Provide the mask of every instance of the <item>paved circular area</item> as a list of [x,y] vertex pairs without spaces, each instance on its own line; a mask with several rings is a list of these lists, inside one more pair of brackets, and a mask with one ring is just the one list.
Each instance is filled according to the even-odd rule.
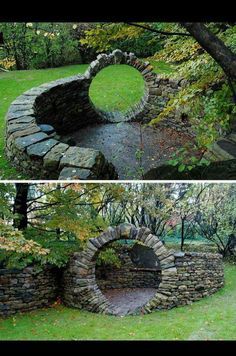
[[155,288],[123,288],[121,289],[111,289],[103,291],[102,292],[108,300],[113,306],[117,307],[117,311],[118,315],[125,315],[134,313],[136,309],[141,307],[145,305],[150,299],[154,297],[154,296],[157,291]]
[[[158,129],[150,126],[143,126],[136,122],[130,123],[122,122],[117,124],[112,123],[108,124],[100,124],[88,126],[68,135],[64,136],[62,140],[72,139],[76,146],[91,148],[98,150],[105,156],[107,160],[113,164],[117,172],[120,179],[142,179],[142,174],[167,162],[177,150],[192,139],[187,134],[179,132],[173,129],[163,127]],[[140,150],[144,151],[139,157]]]

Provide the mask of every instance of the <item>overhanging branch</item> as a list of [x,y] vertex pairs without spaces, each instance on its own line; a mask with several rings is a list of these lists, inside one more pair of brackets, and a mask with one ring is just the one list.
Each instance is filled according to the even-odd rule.
[[191,37],[191,35],[190,33],[180,32],[172,32],[162,31],[154,29],[151,27],[142,25],[135,23],[125,22],[125,24],[129,24],[128,25],[137,27],[142,28],[151,32],[152,32],[164,35],[171,36],[175,35],[182,36],[186,36]]

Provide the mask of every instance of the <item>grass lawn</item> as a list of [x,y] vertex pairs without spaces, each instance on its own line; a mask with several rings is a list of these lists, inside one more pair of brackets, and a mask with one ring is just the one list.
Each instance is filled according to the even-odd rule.
[[134,68],[127,65],[112,65],[105,68],[97,74],[91,84],[89,93],[91,98],[93,102],[98,108],[108,111],[126,111],[131,106],[140,101],[144,93],[144,87],[145,83],[140,73]]
[[142,339],[151,340],[212,340],[216,339],[221,340],[236,340],[236,266],[226,264],[225,269],[226,282],[225,287],[212,296],[203,299],[190,305],[177,308],[167,311],[156,311],[149,315],[120,317],[99,315],[80,310],[72,309],[61,306],[56,306],[49,309],[43,309],[36,311],[14,316],[4,320],[0,320],[0,339],[3,340],[138,340]]
[[20,95],[27,90],[38,85],[58,79],[64,77],[70,76],[75,74],[82,73],[87,69],[87,65],[73,65],[64,67],[50,69],[38,70],[17,71],[13,71],[6,73],[0,72],[0,179],[18,179],[27,178],[12,168],[4,156],[4,150],[5,116],[7,111],[11,103],[16,97]]
[[[50,69],[39,70],[13,71],[6,73],[0,72],[0,179],[23,179],[28,177],[21,174],[11,167],[4,156],[5,115],[11,103],[14,99],[25,91],[31,88],[50,81],[84,72],[88,65],[74,65]],[[142,95],[144,87],[144,83],[140,73],[133,68],[126,65],[114,65],[106,68],[100,72],[91,84],[90,93],[93,102],[100,108],[108,110],[125,110],[140,99]],[[155,67],[155,71],[165,73],[167,69],[171,70],[169,65],[161,62],[156,62]]]

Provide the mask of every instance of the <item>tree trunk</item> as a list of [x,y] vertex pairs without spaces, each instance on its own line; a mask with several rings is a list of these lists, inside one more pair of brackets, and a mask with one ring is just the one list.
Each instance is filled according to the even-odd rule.
[[60,239],[61,231],[61,229],[60,228],[56,228],[56,234],[58,241]]
[[13,225],[14,227],[20,229],[18,230],[23,230],[27,228],[28,222],[27,210],[27,206],[28,188],[29,188],[28,183],[16,183],[16,195],[13,208],[13,212],[15,215]]
[[185,218],[182,218],[181,221],[181,251],[183,251],[184,243],[184,234],[185,230],[184,232],[185,228]]
[[220,66],[223,69],[227,76],[231,77],[232,79],[236,79],[236,55],[225,45],[223,41],[216,36],[202,23],[181,23],[181,25],[187,29],[187,30],[195,39],[201,46]]

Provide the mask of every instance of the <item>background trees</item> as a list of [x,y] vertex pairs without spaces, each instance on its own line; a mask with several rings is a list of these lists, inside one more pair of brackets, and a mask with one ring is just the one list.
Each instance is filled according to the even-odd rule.
[[201,247],[201,252],[205,250],[204,240],[224,256],[232,255],[234,251],[233,239],[236,234],[236,188],[234,184],[222,184],[203,183],[199,184],[181,183],[150,184],[146,183],[89,184],[53,183],[30,184],[26,183],[6,184],[1,183],[0,188],[1,212],[0,231],[0,263],[4,264],[24,266],[33,261],[40,263],[53,263],[57,265],[65,264],[70,253],[82,249],[86,240],[90,237],[97,236],[110,225],[114,226],[122,222],[129,222],[137,226],[146,226],[166,244],[171,244],[172,248],[185,250],[189,246],[188,241],[195,242],[193,249]]
[[15,23],[0,23],[0,31],[2,35],[2,42],[0,45],[0,66],[3,66],[7,69],[13,69],[22,70],[34,68],[44,68],[61,66],[66,64],[81,63],[81,47],[79,44],[77,31],[78,25],[71,23]]

